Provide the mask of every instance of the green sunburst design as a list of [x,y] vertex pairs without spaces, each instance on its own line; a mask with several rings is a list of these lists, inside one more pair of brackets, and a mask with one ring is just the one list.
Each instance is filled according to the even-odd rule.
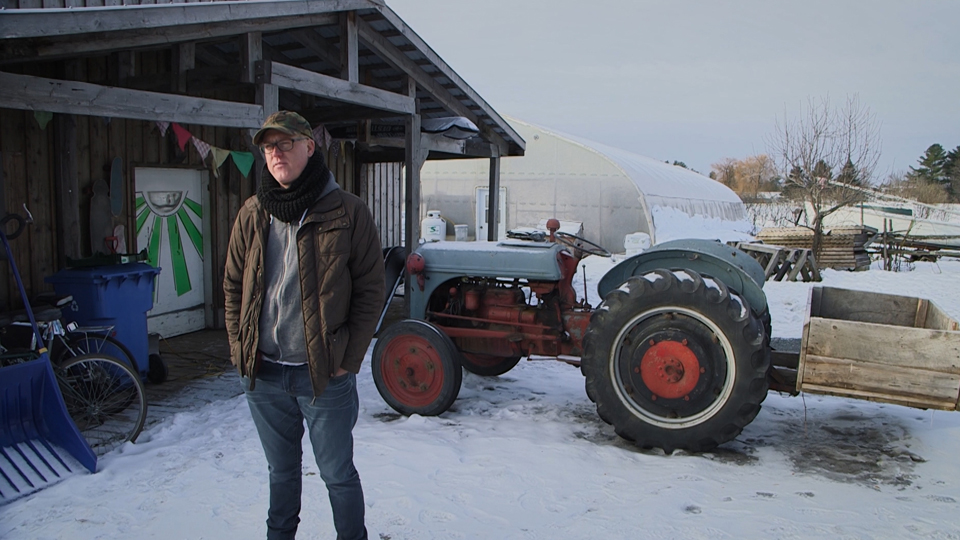
[[188,212],[192,212],[196,216],[202,220],[202,206],[197,202],[187,198],[176,214],[165,216],[156,215],[147,205],[143,196],[139,194],[136,198],[136,231],[137,237],[150,217],[153,217],[153,227],[147,248],[148,256],[148,263],[155,267],[159,266],[162,235],[165,224],[170,248],[170,259],[176,293],[181,296],[192,290],[192,286],[184,252],[182,237],[184,233],[202,260],[203,258],[203,239],[201,233],[191,219]]

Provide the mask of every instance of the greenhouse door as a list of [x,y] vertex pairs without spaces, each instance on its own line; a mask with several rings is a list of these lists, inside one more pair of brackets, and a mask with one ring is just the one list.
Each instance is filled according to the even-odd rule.
[[[489,188],[485,187],[476,187],[476,241],[486,241],[487,237],[488,225],[487,221],[489,205]],[[506,238],[506,224],[505,220],[506,212],[506,188],[501,187],[499,190],[500,195],[497,216],[497,227],[498,239],[502,239]]]
[[170,168],[135,168],[137,250],[147,250],[150,264],[162,268],[155,285],[154,306],[148,314],[148,331],[168,337],[204,329],[212,321],[210,264],[208,236],[210,231],[206,209],[208,205],[208,176],[205,170]]

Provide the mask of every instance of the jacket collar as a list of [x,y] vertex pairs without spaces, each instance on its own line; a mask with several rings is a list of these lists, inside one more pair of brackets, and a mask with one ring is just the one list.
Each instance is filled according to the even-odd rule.
[[334,218],[343,216],[345,212],[343,205],[342,193],[339,187],[332,177],[331,172],[331,178],[326,187],[312,207],[307,212],[300,224],[318,221],[326,221]]

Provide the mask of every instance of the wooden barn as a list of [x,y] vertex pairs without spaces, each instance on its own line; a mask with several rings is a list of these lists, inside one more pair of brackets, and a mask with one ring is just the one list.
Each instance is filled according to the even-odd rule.
[[[227,241],[239,205],[255,191],[264,160],[250,138],[266,116],[281,109],[298,111],[309,120],[340,186],[366,199],[377,220],[384,245],[417,245],[421,212],[419,170],[426,159],[483,159],[489,169],[490,193],[498,193],[500,158],[524,154],[525,142],[510,125],[381,0],[176,1],[144,0],[0,0],[0,213],[32,214],[33,221],[11,246],[29,296],[52,289],[43,279],[66,267],[69,262],[103,254],[146,254],[160,268],[150,328],[166,336],[223,325],[222,270]],[[0,309],[19,308],[20,295],[7,265],[0,266]],[[455,137],[443,128],[448,125],[460,126]]]

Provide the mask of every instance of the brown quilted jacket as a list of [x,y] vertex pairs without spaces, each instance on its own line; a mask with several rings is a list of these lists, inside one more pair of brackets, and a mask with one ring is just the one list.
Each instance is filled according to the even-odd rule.
[[[297,234],[302,302],[308,363],[314,395],[319,396],[338,367],[357,374],[374,333],[384,302],[384,270],[379,235],[368,208],[358,197],[338,189],[321,198],[309,211]],[[250,376],[252,386],[256,377],[259,320],[265,287],[263,280],[263,262],[266,235],[269,228],[269,216],[254,195],[248,199],[237,215],[228,246],[224,271],[225,317],[232,362],[242,375]]]

